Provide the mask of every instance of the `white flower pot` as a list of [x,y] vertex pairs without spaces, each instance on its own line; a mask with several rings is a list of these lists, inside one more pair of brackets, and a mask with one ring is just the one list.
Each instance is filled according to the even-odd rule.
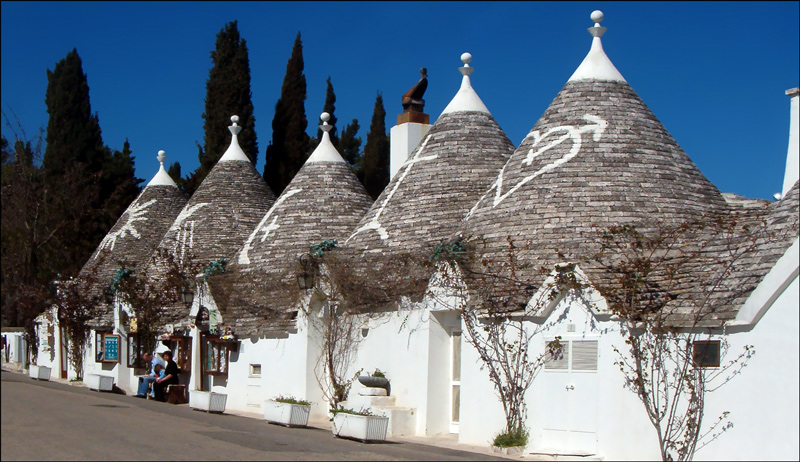
[[208,412],[223,413],[225,409],[227,397],[227,394],[202,391],[195,390],[189,393],[189,404],[192,409]]
[[334,415],[332,423],[332,430],[334,435],[338,437],[355,439],[363,441],[382,441],[386,440],[389,418],[382,416],[365,416],[339,412]]
[[29,376],[34,379],[41,380],[50,380],[51,374],[51,368],[46,366],[34,365],[30,365],[29,372]]
[[86,374],[84,378],[84,383],[86,387],[92,390],[100,391],[111,392],[113,388],[114,377],[95,374]]
[[284,425],[291,427],[298,426],[306,426],[310,415],[310,405],[305,405],[284,403],[266,399],[264,409],[264,418],[269,422]]

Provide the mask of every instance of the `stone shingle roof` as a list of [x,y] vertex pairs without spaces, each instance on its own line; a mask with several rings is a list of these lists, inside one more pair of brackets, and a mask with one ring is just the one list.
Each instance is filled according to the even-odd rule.
[[295,325],[290,312],[294,310],[293,301],[299,293],[295,276],[299,256],[321,241],[335,239],[341,244],[353,230],[372,204],[372,200],[351,170],[331,144],[326,131],[319,146],[277,200],[246,239],[234,258],[229,272],[211,278],[209,284],[216,303],[221,312],[225,323],[232,326],[238,335],[258,336],[270,331],[287,330]]
[[[196,266],[203,267],[216,260],[224,258],[230,262],[237,251],[275,201],[275,196],[247,158],[227,159],[223,156],[210,172],[175,220],[158,246],[157,251],[167,252],[179,261],[186,263],[190,261]],[[181,324],[188,321],[189,307],[180,304],[165,308],[163,323]],[[158,258],[147,268],[148,277],[158,279],[165,270],[165,263]]]
[[[128,207],[108,233],[79,273],[79,277],[90,277],[96,281],[92,290],[94,294],[99,295],[104,293],[108,290],[111,279],[119,267],[134,268],[146,265],[148,259],[164,235],[187,201],[187,197],[174,186],[163,181],[155,183],[151,181]],[[104,303],[101,316],[92,322],[94,326],[113,326],[113,314],[109,306]],[[164,170],[162,161],[159,171],[154,178],[170,178]]]
[[[618,224],[677,223],[695,217],[728,210],[728,205],[716,187],[706,179],[642,100],[608,61],[594,78],[593,69],[583,69],[567,82],[514,153],[492,186],[474,206],[458,230],[467,237],[483,239],[482,257],[501,262],[505,257],[505,248],[509,237],[517,246],[520,265],[529,265],[528,282],[538,287],[545,277],[537,272],[541,266],[548,267],[566,261],[559,253],[574,257],[592,253],[598,229]],[[590,56],[605,58],[596,27]]]

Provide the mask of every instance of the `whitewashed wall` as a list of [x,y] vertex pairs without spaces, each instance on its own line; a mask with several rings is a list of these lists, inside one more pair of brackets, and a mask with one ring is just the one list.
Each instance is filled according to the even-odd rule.
[[747,345],[754,345],[756,352],[742,373],[718,391],[709,396],[706,406],[707,419],[714,419],[724,411],[730,411],[729,419],[735,425],[719,439],[696,453],[696,460],[800,460],[800,396],[797,354],[800,349],[798,334],[800,330],[800,319],[798,315],[800,285],[797,276],[779,296],[752,330],[729,334],[730,355],[739,353]]

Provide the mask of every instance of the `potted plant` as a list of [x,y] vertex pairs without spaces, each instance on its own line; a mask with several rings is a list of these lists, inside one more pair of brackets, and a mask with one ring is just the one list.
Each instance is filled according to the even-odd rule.
[[271,423],[283,425],[290,427],[303,427],[307,425],[310,413],[311,402],[303,400],[298,400],[291,396],[287,397],[280,396],[266,401],[265,400],[264,413],[265,420]]
[[113,389],[114,382],[114,377],[110,376],[103,375],[97,374],[86,374],[83,381],[87,388],[98,391],[111,392]]
[[507,455],[518,455],[523,453],[528,441],[528,432],[523,429],[517,429],[513,431],[506,431],[495,436],[492,445],[493,452],[506,454]]
[[386,390],[388,397],[390,394],[390,385],[389,381],[386,377],[384,372],[380,371],[377,367],[372,374],[363,375],[359,375],[358,378],[359,382],[366,387],[371,388],[381,388]]
[[39,380],[50,380],[51,374],[51,368],[46,366],[34,365],[30,365],[29,372],[29,376],[34,379]]
[[363,442],[380,441],[386,441],[389,419],[388,417],[376,415],[366,409],[359,411],[339,407],[330,411],[333,415],[332,424],[332,431],[335,436],[342,438],[349,438],[359,440]]
[[189,404],[192,409],[197,410],[204,411],[208,413],[212,412],[217,413],[223,413],[225,409],[227,398],[227,394],[196,390],[189,393]]

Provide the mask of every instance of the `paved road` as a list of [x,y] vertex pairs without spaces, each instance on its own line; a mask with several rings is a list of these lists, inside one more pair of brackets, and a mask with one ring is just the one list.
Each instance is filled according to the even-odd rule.
[[311,428],[288,428],[268,424],[262,420],[223,414],[208,414],[192,410],[186,405],[178,406],[109,393],[100,393],[62,383],[35,381],[24,375],[2,371],[0,427],[0,459],[5,460],[362,460],[490,460],[491,456],[420,444],[391,442],[376,444],[365,444],[333,437],[330,430]]

